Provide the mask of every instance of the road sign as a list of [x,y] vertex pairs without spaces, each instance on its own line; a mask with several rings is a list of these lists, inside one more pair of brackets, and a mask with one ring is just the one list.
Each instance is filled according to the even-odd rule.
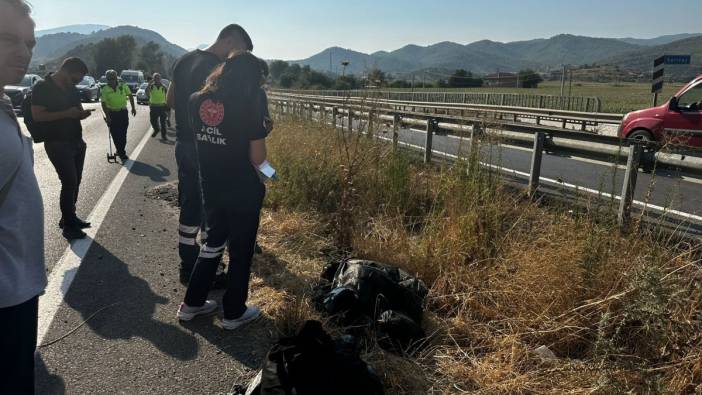
[[664,63],[667,65],[687,65],[691,64],[691,55],[665,55],[664,58]]
[[[664,65],[687,65],[691,64],[691,55],[666,55],[656,58],[654,61],[652,80],[652,86],[651,93],[658,94],[662,92],[664,79]],[[654,106],[656,101],[654,96]]]
[[661,92],[663,87],[664,75],[664,67],[666,63],[666,56],[662,56],[654,60],[654,65],[652,77],[652,88],[651,93],[657,94]]

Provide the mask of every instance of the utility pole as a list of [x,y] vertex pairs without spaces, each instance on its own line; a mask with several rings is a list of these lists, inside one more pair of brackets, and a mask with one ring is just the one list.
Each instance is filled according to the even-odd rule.
[[423,90],[425,88],[426,74],[426,69],[423,73],[422,86]]
[[560,96],[563,97],[565,92],[564,93],[565,89],[566,69],[566,64],[562,65],[562,72],[561,85]]
[[573,77],[573,71],[571,68],[569,71],[569,97],[572,97],[572,93]]
[[413,72],[412,77],[411,89],[412,93],[414,91],[415,83],[415,75]]

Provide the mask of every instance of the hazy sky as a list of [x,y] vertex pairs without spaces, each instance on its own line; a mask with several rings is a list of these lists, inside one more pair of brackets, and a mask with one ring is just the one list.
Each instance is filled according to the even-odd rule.
[[702,0],[503,0],[499,1],[477,0],[388,1],[380,0],[326,1],[318,0],[271,0],[267,1],[209,0],[30,0],[34,7],[34,16],[39,30],[72,24],[134,25],[159,32],[168,40],[187,48],[210,42],[215,38],[220,28],[230,23],[239,23],[247,29],[253,38],[256,55],[264,57],[290,60],[305,58],[331,46],[339,46],[365,52],[396,49],[410,43],[424,45],[444,41],[467,43],[483,39],[510,41],[544,38],[563,33],[603,37],[633,37],[646,38],[665,34],[701,32]]

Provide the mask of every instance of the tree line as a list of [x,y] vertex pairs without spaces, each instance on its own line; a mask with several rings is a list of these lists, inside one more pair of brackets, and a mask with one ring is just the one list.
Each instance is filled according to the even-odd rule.
[[46,64],[46,70],[56,70],[62,61],[68,57],[78,57],[85,61],[90,70],[90,74],[100,78],[108,69],[113,69],[119,72],[128,69],[135,69],[144,71],[145,75],[150,75],[158,71],[164,78],[168,78],[176,58],[164,52],[159,44],[151,41],[140,46],[134,37],[129,35],[125,35],[114,38],[106,38],[96,43],[77,46],[60,58]]
[[[308,65],[303,66],[279,60],[270,63],[270,80],[272,86],[285,89],[340,90],[371,88],[405,88],[420,87],[418,83],[402,78],[393,77],[377,68],[370,69],[365,76],[360,77],[352,74],[339,76],[314,70]],[[466,70],[459,69],[446,78],[441,78],[430,81],[423,81],[422,86],[432,88],[462,88],[483,87],[484,79]],[[518,73],[519,88],[536,88],[543,80],[539,74],[532,70],[523,70]]]

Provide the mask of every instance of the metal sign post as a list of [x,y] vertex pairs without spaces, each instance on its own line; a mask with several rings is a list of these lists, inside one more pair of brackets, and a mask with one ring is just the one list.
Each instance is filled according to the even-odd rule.
[[658,98],[659,95],[662,91],[664,83],[664,65],[689,65],[691,62],[691,55],[664,55],[654,60],[654,65],[653,70],[652,81],[653,107],[657,106]]

